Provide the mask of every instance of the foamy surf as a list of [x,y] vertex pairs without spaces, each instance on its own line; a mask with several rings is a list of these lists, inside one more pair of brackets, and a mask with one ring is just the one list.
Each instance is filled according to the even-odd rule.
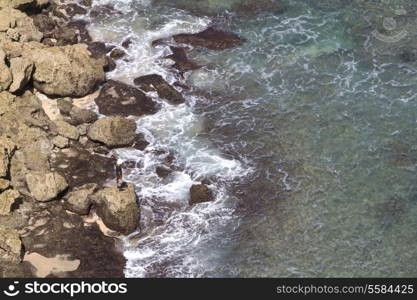
[[[164,277],[199,277],[211,267],[205,264],[200,252],[195,250],[205,241],[215,238],[222,226],[227,226],[233,219],[233,206],[228,205],[227,182],[247,175],[249,171],[242,162],[224,157],[220,150],[199,135],[203,128],[204,117],[194,113],[193,108],[198,101],[206,101],[197,97],[186,97],[186,104],[175,106],[167,104],[154,93],[149,94],[163,106],[157,114],[142,117],[137,121],[138,131],[144,135],[150,144],[144,151],[125,149],[120,149],[115,151],[120,161],[126,163],[125,179],[135,184],[141,207],[141,232],[125,238],[125,254],[127,261],[125,272],[126,277]],[[193,33],[206,29],[210,19],[191,16],[180,11],[172,10],[155,26],[150,26],[152,15],[151,11],[145,16],[137,14],[134,7],[148,7],[150,1],[110,1],[116,8],[127,13],[121,18],[113,18],[100,24],[92,23],[89,29],[93,38],[119,45],[128,37],[132,42],[127,52],[126,59],[118,61],[117,69],[109,74],[110,78],[130,83],[138,76],[158,73],[171,83],[176,81],[175,75],[167,69],[171,62],[162,58],[170,53],[167,47],[151,47],[152,41],[185,32]],[[205,179],[210,179],[210,188],[216,192],[215,202],[190,207],[188,203],[190,186]],[[165,179],[159,178],[154,170],[171,154],[175,156],[174,164],[179,167]],[[106,0],[95,0],[94,5],[109,4]]]

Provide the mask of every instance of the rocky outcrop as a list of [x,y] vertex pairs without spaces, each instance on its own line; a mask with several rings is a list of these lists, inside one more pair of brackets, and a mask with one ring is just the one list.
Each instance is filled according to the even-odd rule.
[[4,8],[0,10],[0,40],[7,40],[24,42],[35,41],[40,42],[43,36],[41,32],[37,28],[34,24],[32,19],[25,14],[18,10],[11,8]]
[[106,188],[96,193],[93,197],[97,213],[102,219],[106,226],[115,231],[125,234],[129,234],[135,231],[138,225],[139,219],[139,210],[137,202],[137,197],[133,185],[129,184],[123,189],[119,189],[117,186]]
[[18,232],[14,229],[1,226],[0,229],[0,261],[5,261],[11,263],[17,263],[21,262],[22,256],[22,244]]
[[34,68],[34,64],[33,64],[32,60],[26,57],[18,57],[10,59],[10,69],[12,76],[13,80],[11,85],[8,90],[13,93],[18,91],[22,89],[31,79]]
[[153,75],[148,75],[136,78],[133,82],[146,92],[155,91],[157,92],[159,97],[168,100],[169,103],[174,104],[180,104],[185,102],[184,97],[174,88],[162,78],[162,76],[155,74],[151,74]]
[[152,99],[148,97],[140,90],[132,86],[112,80],[108,80],[102,88],[99,95],[95,100],[95,101],[99,108],[99,112],[105,115],[114,115],[127,116],[131,115],[136,116],[140,116],[146,114],[153,114],[157,112],[159,106]]
[[38,49],[32,52],[32,56],[35,66],[35,71],[33,75],[34,85],[40,91],[48,95],[57,96],[68,96],[81,97],[93,92],[96,87],[103,81],[105,77],[102,60],[95,59],[90,57],[89,53],[85,47],[81,45],[74,45],[70,46],[53,47]]
[[189,204],[192,205],[207,202],[213,201],[214,197],[213,193],[207,185],[203,184],[196,184],[191,187],[190,192],[190,197]]
[[91,140],[103,143],[109,147],[118,147],[131,146],[135,140],[136,136],[136,124],[134,120],[129,120],[118,116],[113,117],[107,117],[100,119],[91,125],[88,131],[88,136]]
[[68,188],[68,184],[63,176],[55,172],[44,173],[38,172],[33,172],[26,175],[27,185],[32,196],[38,201],[45,202],[53,200],[57,198],[57,196]]
[[82,215],[86,215],[89,213],[92,203],[90,197],[97,189],[98,185],[94,183],[90,184],[87,184],[76,188],[71,191],[65,198],[65,205],[66,209],[77,214]]
[[78,140],[79,138],[79,134],[78,129],[74,126],[64,121],[59,120],[55,122],[55,124],[57,133],[62,136],[73,140]]
[[5,8],[25,9],[28,8],[40,7],[45,5],[48,4],[49,0],[0,0],[0,9]]
[[12,207],[15,202],[20,198],[20,194],[19,192],[15,190],[10,189],[0,193],[0,215],[4,216],[9,215],[12,211]]

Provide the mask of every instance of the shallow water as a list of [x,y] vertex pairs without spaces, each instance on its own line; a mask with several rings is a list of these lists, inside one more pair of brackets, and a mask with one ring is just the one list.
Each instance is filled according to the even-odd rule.
[[[221,1],[222,7],[216,1],[173,1],[117,1],[96,0],[95,4],[109,2],[116,3],[127,13],[121,18],[114,17],[92,25],[90,29],[94,37],[120,44],[128,35],[133,41],[127,59],[109,76],[128,82],[141,75],[159,73],[172,83],[176,80],[167,60],[160,59],[170,51],[163,47],[151,48],[150,41],[182,32],[197,32],[207,27],[214,18],[216,26],[236,32],[248,40],[242,47],[218,52],[194,49],[192,58],[207,67],[188,74],[186,80],[191,89],[186,95],[187,103],[179,106],[164,105],[158,114],[138,119],[139,130],[152,142],[147,152],[119,150],[118,155],[126,161],[136,161],[138,168],[128,169],[128,179],[136,184],[142,207],[142,233],[140,237],[126,242],[127,276],[136,277],[263,276],[416,276],[417,235],[416,142],[416,96],[417,55],[412,51],[417,40],[413,29],[417,19],[413,14],[416,5],[410,1],[385,1],[384,5],[361,1],[286,1],[286,12],[260,12],[253,14],[232,9],[237,1]],[[212,188],[218,191],[216,202],[190,208],[187,204],[189,186],[205,178],[213,179]],[[181,169],[166,180],[157,179],[154,167],[165,158],[151,149],[173,152]]]

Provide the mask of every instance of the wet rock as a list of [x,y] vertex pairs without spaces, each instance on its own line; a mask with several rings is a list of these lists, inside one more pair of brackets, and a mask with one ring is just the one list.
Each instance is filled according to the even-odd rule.
[[210,27],[205,30],[199,33],[195,34],[179,34],[173,36],[174,40],[178,43],[191,45],[195,47],[202,47],[213,50],[222,50],[239,46],[246,41],[237,35],[233,33],[222,31]]
[[104,42],[93,42],[89,43],[87,48],[89,52],[90,52],[92,57],[94,57],[94,58],[103,56],[110,52],[112,49],[112,48],[107,46]]
[[110,72],[116,69],[116,64],[115,62],[111,57],[107,56],[105,58],[104,71],[106,72]]
[[45,35],[49,35],[54,31],[58,24],[57,23],[53,18],[48,15],[44,14],[37,14],[33,16],[31,16],[31,17],[35,26],[37,27],[37,29]]
[[157,91],[159,97],[168,100],[172,104],[179,104],[184,103],[184,99],[180,92],[179,92],[165,81],[162,76],[155,74],[151,74],[153,75],[148,75],[140,77],[135,79],[134,82],[137,85],[143,90],[147,92],[152,91]]
[[92,2],[94,1],[91,0],[81,0],[80,3],[82,5],[87,7],[91,7],[92,6]]
[[5,215],[10,215],[12,211],[12,207],[15,202],[20,198],[20,194],[19,192],[15,190],[10,189],[0,193],[0,215],[7,216]]
[[112,80],[108,80],[102,88],[99,95],[95,100],[95,101],[99,108],[99,112],[104,115],[139,116],[146,114],[152,114],[156,113],[159,107],[152,99],[146,96],[143,92],[136,88],[126,84]]
[[213,201],[214,199],[213,192],[206,185],[202,184],[196,184],[198,185],[193,185],[190,190],[190,197],[189,204],[192,205],[207,202]]
[[128,49],[130,46],[132,42],[133,41],[129,38],[125,40],[122,42],[122,47],[126,49]]
[[81,45],[71,45],[73,46],[51,47],[37,50],[32,52],[32,57],[35,63],[35,71],[33,75],[34,85],[40,91],[48,95],[57,96],[67,96],[82,97],[93,92],[96,87],[106,78],[103,69],[103,65],[100,61],[90,57],[89,53],[85,47]]
[[126,55],[125,51],[121,50],[123,49],[116,48],[112,50],[109,55],[110,55],[110,57],[117,60],[118,59],[122,58]]
[[78,129],[74,126],[64,121],[60,120],[59,120],[55,122],[56,128],[57,133],[62,136],[73,140],[78,140],[79,138],[79,134]]
[[93,195],[94,202],[94,206],[98,214],[102,219],[106,226],[113,230],[127,235],[135,231],[139,221],[139,208],[137,202],[137,198],[133,184],[129,184],[124,189],[120,189],[116,186],[104,189]]
[[0,229],[0,260],[2,260],[11,263],[20,263],[22,258],[22,244],[18,232],[14,229],[1,226]]
[[95,19],[103,19],[114,16],[115,15],[121,15],[122,13],[114,8],[114,6],[110,4],[105,4],[107,5],[98,5],[93,7],[90,11],[90,16]]
[[0,40],[8,40],[24,42],[35,41],[40,41],[43,37],[42,33],[38,30],[34,24],[33,20],[25,14],[18,10],[11,8],[5,8],[0,10]]
[[116,147],[131,146],[135,140],[136,136],[136,125],[135,121],[126,119],[122,117],[117,116],[113,117],[106,117],[101,119],[97,121],[91,125],[88,131],[88,136],[91,140],[103,143],[109,147]]
[[156,173],[158,176],[159,177],[164,179],[168,177],[168,176],[174,171],[169,168],[165,166],[158,166],[156,169]]
[[178,70],[182,73],[201,68],[201,66],[194,62],[188,59],[186,51],[186,48],[182,47],[175,47],[171,46],[170,48],[172,52],[173,53],[165,58],[170,59],[175,62],[173,66],[172,67]]
[[86,27],[87,27],[88,23],[86,21],[82,20],[75,20],[77,21],[72,21],[67,24],[66,27],[68,28],[72,28],[76,30],[77,34],[79,37],[79,42],[86,43],[88,43],[92,41],[92,39]]
[[9,87],[9,91],[13,93],[18,91],[25,87],[31,79],[34,68],[33,62],[29,59],[25,57],[19,57],[10,59],[10,68],[13,79],[11,86]]
[[57,136],[53,138],[52,143],[57,147],[61,149],[66,148],[69,146],[69,139],[65,137],[61,136]]
[[55,172],[44,173],[40,172],[33,172],[26,175],[26,181],[30,192],[33,197],[38,201],[45,202],[53,200],[58,197],[57,196],[68,188],[68,184],[63,176]]
[[62,6],[60,8],[64,10],[67,16],[71,18],[77,15],[83,15],[87,13],[87,10],[84,8],[74,3],[70,3]]
[[77,29],[64,26],[56,28],[52,34],[52,36],[56,41],[54,45],[55,46],[60,46],[73,45],[78,43],[78,38]]
[[51,161],[52,168],[64,176],[70,187],[71,188],[84,185],[88,183],[94,183],[101,186],[108,180],[114,178],[115,174],[115,159],[107,157],[97,153],[96,149],[88,150],[89,145],[83,145],[79,143],[72,143],[69,148],[61,150],[61,151],[55,154]]
[[91,183],[92,184],[87,184],[80,187],[73,189],[65,198],[65,208],[70,211],[80,215],[86,215],[89,213],[90,209],[92,203],[90,197],[97,189],[97,184]]
[[132,147],[138,150],[142,151],[146,149],[146,148],[149,144],[149,142],[145,139],[144,135],[140,133],[141,134],[137,134],[133,143]]

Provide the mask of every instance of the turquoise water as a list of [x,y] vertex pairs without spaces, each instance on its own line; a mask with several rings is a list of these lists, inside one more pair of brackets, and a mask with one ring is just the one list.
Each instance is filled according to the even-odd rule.
[[[211,213],[203,214],[209,220],[196,237],[174,247],[168,260],[169,245],[162,247],[155,234],[152,239],[154,250],[150,256],[154,258],[161,254],[162,260],[153,259],[150,264],[144,252],[131,260],[129,276],[194,276],[284,277],[417,276],[417,193],[416,182],[417,144],[417,118],[416,95],[417,60],[415,27],[417,18],[414,12],[417,5],[410,1],[287,1],[284,13],[268,11],[248,14],[234,9],[235,1],[221,1],[222,6],[216,6],[217,1],[159,1],[133,4],[128,8],[142,11],[145,4],[148,21],[140,30],[147,32],[160,30],[173,19],[190,21],[180,30],[196,30],[196,22],[203,27],[214,19],[214,25],[237,33],[247,39],[247,43],[238,48],[218,52],[195,49],[191,57],[207,67],[187,75],[186,81],[191,89],[187,94],[187,106],[202,125],[192,135],[193,139],[216,150],[223,159],[239,163],[237,173],[247,170],[247,174],[222,173],[217,178],[222,206],[209,209]],[[195,233],[192,222],[182,228],[191,235]],[[137,274],[138,265],[149,263]],[[185,162],[190,173],[196,170]],[[206,169],[202,160],[198,170]],[[161,12],[170,17],[160,19]],[[140,252],[141,242],[134,246]],[[136,250],[129,248],[130,256]],[[118,76],[129,71],[119,71]],[[211,227],[206,224],[221,224]]]

